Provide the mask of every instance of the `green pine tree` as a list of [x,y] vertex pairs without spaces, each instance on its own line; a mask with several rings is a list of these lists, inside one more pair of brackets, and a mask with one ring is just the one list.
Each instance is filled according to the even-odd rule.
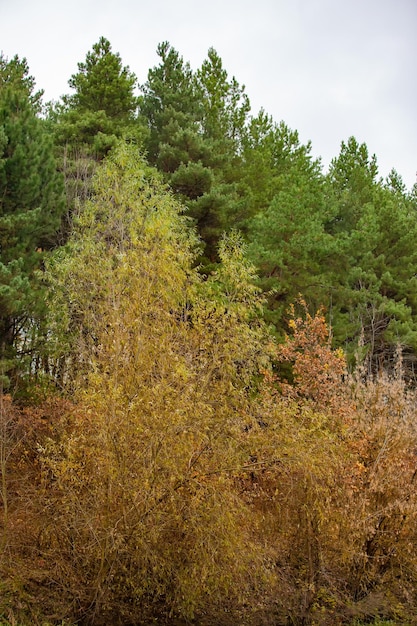
[[85,62],[78,63],[78,72],[69,79],[69,86],[76,92],[62,97],[62,102],[50,110],[50,118],[55,122],[54,131],[59,145],[71,144],[88,146],[100,159],[111,146],[115,145],[117,138],[129,136],[141,139],[143,135],[143,128],[137,121],[138,98],[135,94],[137,79],[127,66],[123,66],[119,53],[114,53],[108,40],[102,37],[87,54]]
[[54,246],[56,233],[59,227],[64,206],[63,179],[57,172],[52,143],[43,122],[38,116],[40,95],[33,93],[34,81],[28,74],[27,64],[16,57],[10,62],[4,57],[0,57],[0,343],[3,370],[14,369],[17,357],[30,356],[35,348],[32,339],[43,315],[44,302],[35,271],[41,267],[45,251]]
[[87,111],[104,111],[108,118],[133,118],[137,108],[137,99],[134,94],[137,81],[136,77],[130,70],[128,66],[123,67],[119,53],[113,53],[110,42],[102,36],[87,54],[85,62],[78,63],[78,73],[74,74],[69,81],[69,86],[75,90],[75,94],[65,99],[72,109]]
[[324,230],[326,219],[326,206],[324,202],[323,179],[319,162],[312,158],[309,145],[300,144],[297,133],[291,130],[283,123],[276,125],[262,111],[259,116],[251,121],[245,144],[243,176],[254,215],[247,223],[247,233],[250,243],[250,255],[259,271],[260,283],[265,291],[271,292],[268,301],[269,305],[265,313],[266,319],[273,323],[278,332],[282,332],[286,313],[289,307],[301,294],[313,308],[320,306],[326,295],[323,291],[323,269],[331,240]]
[[141,113],[148,121],[150,132],[147,148],[150,162],[163,172],[164,178],[188,209],[188,213],[195,221],[199,233],[205,245],[204,255],[201,261],[206,270],[218,259],[217,248],[222,232],[241,225],[245,202],[240,187],[239,148],[245,122],[249,109],[249,102],[243,88],[239,86],[236,80],[229,81],[220,58],[213,49],[209,50],[208,58],[197,72],[193,72],[177,51],[165,41],[157,47],[161,63],[149,71],[147,83],[142,87],[143,94],[140,107]]
[[417,284],[415,274],[417,259],[414,242],[417,236],[416,215],[415,208],[399,176],[393,171],[385,182],[377,179],[378,170],[376,156],[370,157],[366,144],[360,144],[352,136],[347,143],[343,142],[339,156],[333,160],[327,177],[326,196],[329,218],[326,224],[326,230],[332,237],[332,252],[327,259],[326,280],[331,296],[331,319],[335,341],[345,347],[352,356],[357,350],[358,343],[363,343],[371,372],[392,368],[395,354],[400,344],[410,366],[414,363],[417,344],[416,305]]

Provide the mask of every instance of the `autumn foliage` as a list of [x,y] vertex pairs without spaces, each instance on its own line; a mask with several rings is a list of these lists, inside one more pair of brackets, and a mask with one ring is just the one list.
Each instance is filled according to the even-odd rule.
[[378,616],[412,622],[417,609],[416,396],[403,382],[400,356],[395,374],[372,377],[348,373],[343,353],[332,349],[330,333],[321,311],[312,315],[302,301],[289,314],[288,335],[279,346],[261,320],[263,301],[255,285],[255,270],[246,259],[241,239],[236,232],[222,239],[219,249],[220,264],[210,276],[202,277],[194,266],[198,244],[180,207],[133,147],[122,145],[102,164],[95,179],[92,196],[85,206],[66,252],[58,251],[45,272],[51,296],[48,365],[54,384],[39,391],[37,403],[22,404],[3,394],[0,403],[1,541],[0,613],[11,621],[30,619],[32,624],[70,620],[85,624],[297,624],[335,625]]

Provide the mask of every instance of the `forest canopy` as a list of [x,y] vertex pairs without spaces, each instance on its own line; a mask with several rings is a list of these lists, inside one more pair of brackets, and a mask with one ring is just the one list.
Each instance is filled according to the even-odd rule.
[[69,79],[70,92],[55,103],[43,103],[26,59],[0,57],[0,620],[7,624],[146,624],[150,623],[328,625],[382,617],[411,624],[417,611],[416,501],[417,189],[407,190],[398,172],[379,178],[377,157],[353,136],[343,141],[327,172],[285,121],[276,121],[263,110],[254,115],[244,86],[230,76],[214,48],[196,71],[167,41],[157,46],[158,62],[141,82],[102,36]]

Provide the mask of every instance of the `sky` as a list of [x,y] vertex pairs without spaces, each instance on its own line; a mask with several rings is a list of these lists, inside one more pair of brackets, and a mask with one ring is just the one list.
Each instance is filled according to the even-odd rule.
[[313,157],[321,158],[324,171],[340,151],[341,143],[353,135],[360,143],[366,143],[370,154],[376,154],[380,175],[384,177],[395,167],[410,190],[417,178],[417,0],[91,0],[0,0],[0,51],[9,59],[16,55],[26,58],[37,87],[45,92],[44,100],[57,100],[61,95],[72,92],[67,83],[94,44],[103,35],[143,84],[146,80],[148,70],[158,64],[157,44],[167,40],[195,70],[200,67],[211,46],[217,51],[228,74],[246,87],[254,116],[262,107],[277,122],[283,121],[292,129],[298,131],[302,144],[311,141]]

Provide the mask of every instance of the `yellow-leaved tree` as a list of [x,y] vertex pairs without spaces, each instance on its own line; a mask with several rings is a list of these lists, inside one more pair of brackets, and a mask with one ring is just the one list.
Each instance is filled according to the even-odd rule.
[[144,621],[149,617],[211,615],[221,616],[242,605],[256,585],[254,563],[261,558],[253,545],[246,504],[236,489],[236,476],[246,464],[244,416],[254,378],[264,354],[265,330],[256,317],[262,302],[253,284],[253,268],[245,261],[239,236],[233,233],[222,241],[220,252],[222,262],[217,272],[204,281],[193,266],[198,243],[177,202],[132,145],[120,144],[97,170],[91,199],[83,207],[76,230],[65,251],[59,252],[47,268],[54,300],[50,339],[57,365],[57,380],[72,394],[75,404],[63,436],[51,440],[44,450],[45,496],[54,511],[48,546],[42,548],[54,562],[53,581],[68,600],[68,613],[81,615],[97,623]]

